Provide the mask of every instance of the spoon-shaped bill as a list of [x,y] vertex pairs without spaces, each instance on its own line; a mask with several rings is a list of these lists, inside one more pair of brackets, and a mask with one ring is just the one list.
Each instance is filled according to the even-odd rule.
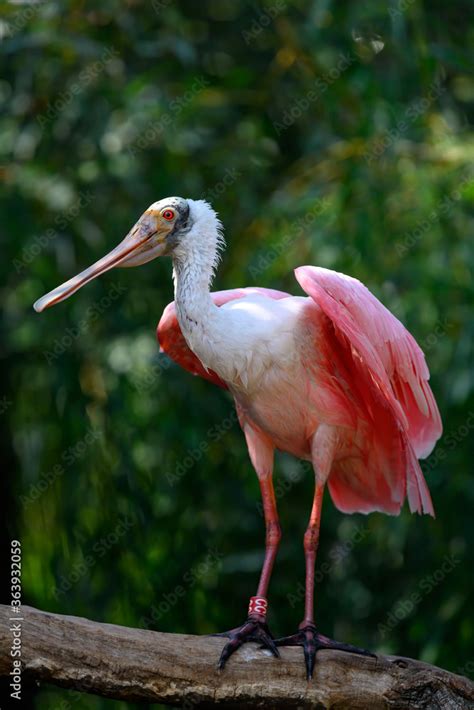
[[[156,235],[156,231],[152,231],[150,227],[137,223],[121,243],[105,256],[78,274],[43,296],[34,303],[35,312],[40,312],[68,298],[90,281],[111,269],[118,266],[136,265],[134,263],[143,263],[151,258],[159,256],[164,246],[159,242],[152,243],[152,237]],[[136,258],[145,252],[144,258]]]

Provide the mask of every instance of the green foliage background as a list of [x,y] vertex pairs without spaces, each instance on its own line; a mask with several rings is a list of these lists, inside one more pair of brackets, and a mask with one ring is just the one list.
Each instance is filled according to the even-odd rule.
[[[66,303],[39,316],[31,308],[34,300],[111,249],[150,203],[166,195],[207,196],[221,215],[229,242],[215,288],[257,284],[300,293],[291,269],[309,262],[353,274],[367,284],[408,326],[425,349],[446,432],[425,468],[438,517],[343,516],[325,499],[319,560],[322,578],[317,593],[317,615],[322,632],[375,650],[416,657],[473,676],[472,551],[474,482],[472,470],[474,412],[472,358],[474,147],[471,130],[474,94],[472,4],[466,1],[341,3],[307,0],[101,1],[25,3],[1,2],[1,169],[2,370],[6,374],[0,418],[5,431],[3,501],[8,513],[5,534],[22,542],[24,601],[43,609],[121,624],[203,634],[240,624],[258,576],[264,537],[257,484],[228,394],[181,371],[158,352],[153,333],[163,308],[172,299],[171,264],[165,261],[107,274]],[[278,456],[276,474],[284,537],[271,588],[270,623],[275,635],[291,633],[302,617],[303,535],[312,495],[312,473],[290,458]],[[32,700],[34,708],[123,708],[126,704],[42,687]]]

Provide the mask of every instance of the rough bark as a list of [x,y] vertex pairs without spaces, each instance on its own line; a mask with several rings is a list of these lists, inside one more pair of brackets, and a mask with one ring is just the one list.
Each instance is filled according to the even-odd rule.
[[[72,616],[62,616],[23,606],[21,626],[23,678],[122,700],[157,702],[189,708],[209,708],[221,705],[231,708],[255,708],[380,709],[412,710],[439,708],[444,710],[474,708],[474,684],[463,677],[412,659],[382,655],[375,659],[331,651],[319,652],[313,682],[306,682],[301,648],[283,648],[281,660],[275,659],[252,644],[242,648],[231,658],[224,672],[216,672],[216,662],[225,639],[219,638],[169,634],[99,623]],[[0,606],[0,676],[8,676],[12,667],[10,652],[12,638],[9,606]]]

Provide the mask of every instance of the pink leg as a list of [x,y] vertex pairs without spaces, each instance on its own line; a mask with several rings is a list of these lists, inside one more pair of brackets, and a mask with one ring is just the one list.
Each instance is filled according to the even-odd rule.
[[305,616],[299,628],[303,628],[309,624],[314,624],[314,583],[316,558],[319,541],[320,524],[322,504],[325,483],[316,480],[313,502],[309,523],[304,536],[304,546],[306,570],[305,587]]
[[256,595],[250,599],[247,619],[243,625],[221,635],[229,638],[221,654],[218,666],[221,670],[230,656],[244,643],[254,641],[267,648],[278,658],[279,654],[266,622],[266,615],[268,604],[266,596],[281,536],[281,532],[277,510],[272,478],[273,458],[273,448],[267,441],[251,428],[243,426],[251,459],[259,477],[266,531],[265,555]]
[[304,545],[306,569],[305,594],[305,610],[304,617],[296,634],[275,641],[278,646],[288,645],[293,646],[298,645],[303,647],[308,681],[312,677],[316,654],[319,649],[333,649],[365,655],[374,655],[362,649],[330,639],[317,632],[314,620],[314,585],[316,557],[319,541],[320,526],[322,506],[325,484],[330,472],[333,458],[338,442],[336,431],[325,425],[321,425],[313,439],[312,453],[316,480],[312,508],[309,523],[304,536]]
[[265,552],[265,556],[258,587],[256,592],[257,597],[266,597],[273,567],[281,537],[281,531],[276,504],[272,478],[270,475],[259,479],[263,505],[266,531]]

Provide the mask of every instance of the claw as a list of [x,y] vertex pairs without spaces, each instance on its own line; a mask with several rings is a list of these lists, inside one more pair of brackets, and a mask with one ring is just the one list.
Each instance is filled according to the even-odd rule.
[[264,648],[270,650],[273,655],[278,658],[280,657],[278,649],[266,623],[249,617],[242,626],[223,633],[213,634],[214,636],[225,637],[229,638],[229,640],[222,650],[218,665],[219,671],[224,668],[227,661],[233,653],[245,643],[250,642],[256,642],[260,644],[260,648]]
[[266,635],[266,637],[261,639],[262,641],[261,648],[265,648],[271,651],[271,652],[275,657],[280,658],[280,654],[276,645],[273,639],[270,635]]
[[376,658],[376,655],[369,651],[349,644],[339,642],[318,633],[314,625],[310,624],[299,630],[296,634],[275,640],[276,646],[302,646],[304,651],[304,655],[307,679],[312,680],[316,656],[317,652],[322,649],[330,649],[353,653],[361,655],[370,656]]
[[218,632],[210,634],[207,635],[210,637],[224,637],[229,638],[231,634],[238,631],[239,627],[236,628],[225,632]]
[[307,680],[312,680],[313,676],[313,672],[315,663],[316,653],[314,650],[309,652],[307,648],[304,648],[304,653],[306,672]]

